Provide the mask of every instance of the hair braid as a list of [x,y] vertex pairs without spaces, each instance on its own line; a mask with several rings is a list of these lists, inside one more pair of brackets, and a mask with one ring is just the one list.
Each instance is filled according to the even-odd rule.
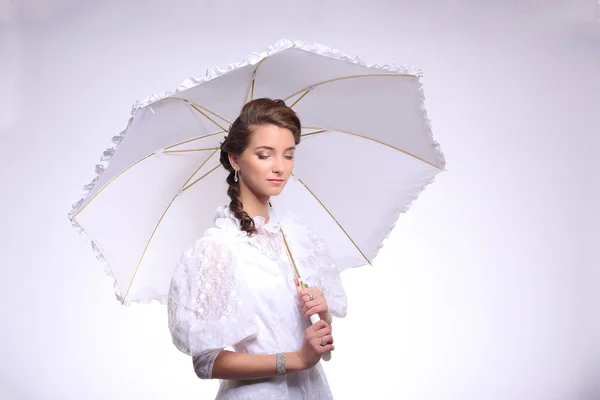
[[256,233],[256,228],[253,220],[243,208],[243,205],[240,199],[240,192],[239,181],[235,183],[234,175],[235,177],[235,171],[229,162],[227,154],[222,151],[221,154],[221,161],[223,164],[223,152],[227,159],[226,163],[231,167],[230,172],[226,180],[229,185],[227,193],[230,198],[229,208],[240,222],[241,230],[251,234]]

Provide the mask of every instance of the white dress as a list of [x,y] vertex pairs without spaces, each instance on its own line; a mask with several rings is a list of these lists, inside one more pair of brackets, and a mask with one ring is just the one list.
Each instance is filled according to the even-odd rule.
[[[248,235],[239,229],[239,222],[226,205],[217,209],[214,227],[207,230],[204,235],[185,251],[173,274],[168,299],[168,322],[174,345],[181,351],[193,357],[196,373],[201,378],[210,379],[215,358],[221,349],[231,346],[235,351],[253,354],[271,354],[297,351],[303,346],[304,330],[310,326],[310,321],[301,313],[299,296],[294,283],[294,273],[281,236],[280,227],[284,233],[300,274],[307,285],[317,287],[323,292],[331,314],[336,317],[345,317],[347,305],[346,296],[339,275],[339,271],[320,238],[307,226],[292,215],[270,209],[268,224],[262,216],[254,218],[258,234]],[[290,372],[287,376],[256,380],[222,380],[215,400],[318,400],[333,399],[322,365],[319,363],[312,368],[298,372]]]

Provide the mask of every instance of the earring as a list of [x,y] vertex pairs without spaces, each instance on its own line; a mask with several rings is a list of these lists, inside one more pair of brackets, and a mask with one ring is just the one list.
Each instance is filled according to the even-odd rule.
[[234,182],[238,182],[238,172],[239,171],[235,170],[234,178]]

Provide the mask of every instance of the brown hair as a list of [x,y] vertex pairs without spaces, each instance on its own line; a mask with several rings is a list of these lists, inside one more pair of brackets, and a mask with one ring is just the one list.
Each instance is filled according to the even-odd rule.
[[270,124],[289,129],[293,134],[296,146],[300,143],[301,129],[300,121],[296,113],[281,100],[275,99],[260,98],[251,101],[244,105],[239,115],[230,127],[228,134],[221,145],[220,162],[229,173],[226,181],[229,185],[227,192],[231,200],[229,208],[240,222],[241,230],[246,232],[250,235],[257,232],[254,221],[244,210],[240,197],[240,189],[239,182],[234,182],[235,171],[229,160],[228,154],[240,156],[248,147],[252,133],[258,126]]

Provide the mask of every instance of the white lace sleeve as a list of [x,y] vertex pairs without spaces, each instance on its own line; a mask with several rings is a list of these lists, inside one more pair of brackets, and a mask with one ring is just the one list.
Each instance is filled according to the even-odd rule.
[[205,351],[198,355],[192,357],[194,370],[197,376],[201,379],[212,379],[212,372],[215,360],[219,354],[222,349],[214,349]]
[[175,346],[184,353],[193,356],[196,373],[202,378],[211,378],[213,364],[219,350],[253,338],[258,331],[252,306],[245,298],[242,283],[236,276],[231,249],[224,240],[219,240],[209,235],[199,240],[183,254],[173,273],[168,298],[168,326]]
[[340,272],[323,239],[317,235],[314,231],[307,227],[307,235],[314,254],[314,260],[308,260],[314,273],[305,280],[307,284],[318,287],[323,293],[327,302],[329,308],[329,312],[335,317],[342,318],[346,316],[347,312],[347,297],[341,281]]

